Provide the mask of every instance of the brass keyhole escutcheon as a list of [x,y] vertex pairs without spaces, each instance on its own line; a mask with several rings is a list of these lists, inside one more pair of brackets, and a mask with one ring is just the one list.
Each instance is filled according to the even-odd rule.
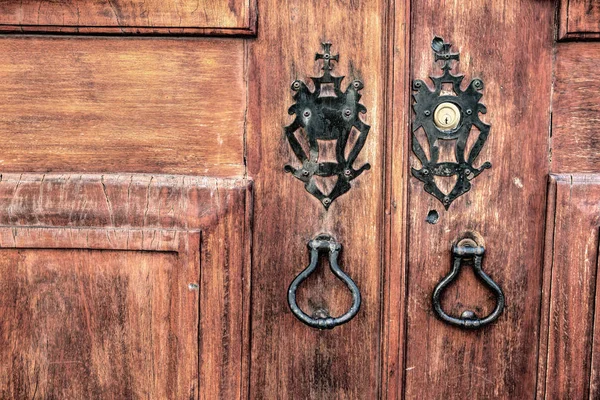
[[460,112],[458,108],[455,104],[448,102],[444,102],[439,105],[435,110],[434,115],[434,122],[436,126],[440,129],[444,131],[452,130],[456,128],[460,122],[461,117]]

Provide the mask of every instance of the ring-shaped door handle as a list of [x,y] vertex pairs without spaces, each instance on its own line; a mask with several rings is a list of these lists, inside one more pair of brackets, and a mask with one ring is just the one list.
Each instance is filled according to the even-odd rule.
[[[501,289],[482,269],[482,262],[485,251],[484,247],[479,245],[473,240],[469,238],[464,238],[453,246],[452,255],[452,271],[438,283],[434,290],[432,298],[434,310],[440,319],[452,325],[469,329],[474,329],[482,327],[491,323],[497,319],[503,311],[505,304],[505,298]],[[495,295],[496,299],[496,306],[492,313],[482,319],[478,318],[474,312],[469,310],[463,312],[459,318],[447,314],[442,308],[440,299],[443,291],[447,288],[450,283],[455,280],[462,266],[463,262],[468,259],[473,259],[473,268],[476,275]]]
[[[293,314],[302,322],[311,327],[321,329],[330,329],[343,324],[349,321],[356,315],[359,310],[361,302],[361,297],[359,289],[353,280],[341,270],[338,264],[338,257],[343,245],[334,240],[330,235],[320,235],[308,242],[308,246],[310,253],[310,263],[291,283],[288,290],[288,303]],[[301,310],[296,301],[296,293],[298,286],[314,272],[318,264],[319,254],[322,252],[328,252],[330,268],[336,277],[345,283],[352,295],[353,301],[352,305],[346,313],[338,317],[311,317]]]

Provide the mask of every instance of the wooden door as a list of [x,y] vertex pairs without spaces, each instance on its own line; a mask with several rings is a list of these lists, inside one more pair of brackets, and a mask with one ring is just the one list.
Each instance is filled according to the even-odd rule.
[[1,124],[3,147],[0,190],[0,399],[155,399],[242,398],[247,390],[250,302],[250,257],[252,185],[244,169],[245,67],[244,40],[206,37],[255,34],[255,5],[245,2],[202,4],[187,2],[89,2],[76,3],[10,2],[1,5],[0,23],[5,34],[0,41],[5,60],[0,68],[2,77]]
[[[0,6],[0,144],[0,398],[5,399],[206,399],[465,399],[597,398],[599,387],[596,331],[600,181],[598,162],[600,7],[592,0],[486,0],[456,4],[437,0],[388,1],[250,0],[81,1],[77,2],[7,1]],[[415,128],[413,79],[432,85],[428,77],[443,73],[431,45],[440,36],[460,58],[450,63],[452,74],[464,74],[463,87],[476,78],[484,84],[476,90],[488,112],[476,113],[491,131],[472,167],[493,164],[471,181],[471,188],[449,204],[430,195],[412,170],[424,167],[414,144],[425,138]],[[441,321],[431,301],[434,288],[451,269],[453,245],[466,234],[486,248],[482,268],[502,289],[506,302],[499,320],[479,329],[461,329]],[[457,318],[466,310],[484,317],[494,309],[497,299],[466,266],[441,298],[442,308]],[[360,291],[361,306],[354,318],[330,330],[304,325],[289,306],[290,284],[313,260],[317,269],[295,291],[298,308],[323,324],[345,313],[358,299],[328,267],[335,260]],[[310,241],[323,233],[339,244],[334,256],[311,259]],[[346,147],[336,148],[345,117],[353,121]],[[328,191],[338,183],[319,178],[329,171],[343,183],[335,197]],[[314,99],[310,109],[299,109],[300,93]],[[324,125],[302,129],[315,112]],[[447,162],[455,162],[453,150],[438,143]],[[331,98],[345,98],[347,108],[333,109]],[[478,133],[473,131],[466,147],[472,148]]]

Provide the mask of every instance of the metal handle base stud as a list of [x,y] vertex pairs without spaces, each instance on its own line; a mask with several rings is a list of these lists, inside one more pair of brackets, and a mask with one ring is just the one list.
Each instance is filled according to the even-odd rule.
[[[451,272],[444,278],[440,281],[434,290],[432,298],[434,310],[440,319],[452,325],[469,329],[474,329],[482,327],[491,323],[497,319],[503,311],[505,303],[505,298],[501,289],[482,269],[482,261],[485,250],[483,246],[479,246],[474,240],[468,238],[464,238],[454,245],[452,253],[453,265]],[[481,281],[494,292],[497,301],[496,306],[492,313],[481,319],[477,318],[474,312],[468,310],[463,312],[460,318],[458,318],[448,315],[442,308],[440,300],[442,293],[447,287],[457,276],[462,266],[463,261],[467,259],[473,259],[473,264],[474,272]]]
[[[330,329],[343,324],[349,321],[356,315],[359,310],[361,302],[361,298],[359,289],[352,279],[345,274],[340,268],[337,259],[343,245],[339,244],[330,235],[319,235],[308,243],[308,247],[310,252],[310,264],[292,282],[288,290],[288,303],[293,314],[302,322],[311,327],[321,329]],[[338,317],[312,317],[303,312],[299,307],[296,301],[296,293],[298,286],[314,272],[317,266],[320,252],[328,252],[329,256],[330,269],[338,279],[342,280],[346,284],[352,295],[353,301],[351,308],[344,314]]]

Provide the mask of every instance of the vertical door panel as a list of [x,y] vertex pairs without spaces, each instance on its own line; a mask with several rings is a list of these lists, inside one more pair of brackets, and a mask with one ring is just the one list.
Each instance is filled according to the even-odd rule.
[[[465,79],[482,78],[485,87],[481,101],[489,111],[480,118],[491,125],[491,133],[476,163],[477,168],[486,160],[494,165],[472,181],[472,189],[452,203],[448,211],[434,198],[423,190],[423,184],[415,178],[409,177],[408,285],[405,390],[406,398],[532,398],[535,392],[543,239],[545,196],[545,179],[548,169],[548,139],[552,61],[552,29],[554,6],[552,2],[526,1],[518,3],[500,0],[454,4],[433,0],[412,2],[411,41],[411,77],[426,80],[429,75],[439,75],[441,71],[434,61],[431,42],[436,34],[454,45],[453,50],[461,52],[457,70],[465,75]],[[466,331],[447,325],[436,318],[431,305],[431,295],[436,284],[450,271],[451,244],[466,231],[475,231],[484,238],[486,251],[483,268],[503,289],[506,296],[506,310],[495,324],[478,330]],[[487,315],[494,307],[494,298],[475,278],[468,267],[463,272],[458,283],[446,291],[443,304],[447,311],[459,316],[464,310],[473,310],[480,316]],[[425,221],[430,210],[437,210],[441,218],[434,225]],[[419,166],[416,158],[411,156],[412,166]]]
[[251,207],[248,181],[161,175],[103,175],[3,174],[0,184],[0,356],[5,361],[0,366],[0,398],[162,398],[166,399],[223,398],[241,398],[246,382],[247,365],[249,276],[248,250],[249,218]]
[[600,176],[596,174],[565,174],[551,176],[549,186],[548,211],[544,295],[544,307],[542,315],[542,338],[540,350],[540,377],[538,387],[538,398],[549,399],[585,398],[596,399],[600,394],[600,366],[598,358],[599,344],[597,329],[599,310],[598,293],[598,252],[600,225]]
[[[256,180],[255,233],[253,243],[252,351],[251,398],[312,398],[374,399],[380,395],[381,264],[383,249],[383,196],[382,192],[385,94],[386,88],[387,42],[386,3],[378,0],[340,2],[263,0],[259,3],[261,28],[257,40],[249,43],[249,74],[248,171]],[[372,127],[355,166],[370,162],[373,168],[352,181],[352,190],[335,200],[327,212],[319,201],[306,192],[303,183],[283,171],[286,164],[299,165],[286,140],[283,128],[294,120],[287,110],[294,103],[290,86],[296,78],[310,83],[310,76],[320,76],[322,64],[315,62],[315,53],[322,52],[321,42],[332,42],[331,53],[341,56],[331,73],[346,77],[342,84],[343,91],[355,77],[365,82],[361,102],[368,110],[361,118]],[[286,298],[288,285],[308,264],[307,242],[322,231],[331,234],[344,246],[340,265],[356,283],[362,293],[362,306],[355,319],[330,331],[320,331],[304,325],[290,313]],[[323,272],[303,284],[298,293],[299,304],[310,316],[320,307],[337,317],[350,307],[351,300],[346,287],[332,276],[326,264],[322,263]]]

